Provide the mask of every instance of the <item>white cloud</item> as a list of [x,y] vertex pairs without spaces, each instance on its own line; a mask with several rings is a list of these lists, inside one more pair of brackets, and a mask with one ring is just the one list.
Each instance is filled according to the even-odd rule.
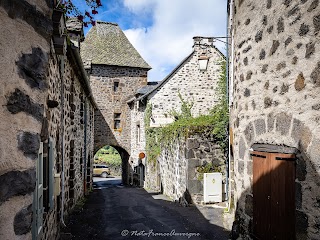
[[[125,7],[139,18],[139,14],[148,11],[152,18],[153,24],[146,28],[142,28],[128,29],[124,31],[128,38],[144,58],[153,68],[149,73],[149,80],[154,81],[160,81],[178,64],[192,51],[193,39],[194,36],[225,36],[226,28],[226,0],[124,0]],[[224,44],[217,42],[216,46],[224,52]]]
[[141,13],[149,11],[153,8],[153,6],[156,2],[156,0],[124,0],[124,5],[131,11],[135,13]]

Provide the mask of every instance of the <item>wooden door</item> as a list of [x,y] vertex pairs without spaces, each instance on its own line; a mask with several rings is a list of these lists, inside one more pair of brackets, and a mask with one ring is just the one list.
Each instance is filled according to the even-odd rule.
[[253,164],[253,233],[256,239],[263,240],[275,239],[280,240],[291,240],[295,239],[295,154],[285,154],[261,152],[252,152]]
[[270,179],[271,178],[267,177],[270,169],[270,155],[266,153],[256,153],[252,155],[253,159],[253,223],[254,233],[257,239],[270,239],[270,228],[271,230],[270,221],[270,194],[271,190]]

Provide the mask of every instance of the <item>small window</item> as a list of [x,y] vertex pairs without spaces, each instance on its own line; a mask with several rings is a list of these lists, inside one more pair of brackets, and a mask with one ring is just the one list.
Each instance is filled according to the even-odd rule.
[[140,126],[138,123],[137,128],[137,141],[139,144],[141,140],[140,139],[140,132],[141,134],[140,130],[141,132]]
[[121,113],[114,113],[114,128],[115,130],[119,130],[121,127],[120,123],[121,119]]
[[116,92],[119,90],[119,82],[116,82],[115,80],[113,87],[113,91]]

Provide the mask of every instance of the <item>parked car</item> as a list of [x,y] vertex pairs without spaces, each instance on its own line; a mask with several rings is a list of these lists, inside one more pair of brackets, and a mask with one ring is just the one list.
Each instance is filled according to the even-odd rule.
[[100,176],[104,178],[106,178],[109,174],[110,176],[110,170],[108,166],[100,164],[94,164],[93,167],[93,175]]

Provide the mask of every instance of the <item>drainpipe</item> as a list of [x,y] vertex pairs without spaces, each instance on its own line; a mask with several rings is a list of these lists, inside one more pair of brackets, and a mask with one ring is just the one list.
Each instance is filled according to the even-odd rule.
[[[229,115],[230,114],[229,105],[229,91],[228,87],[229,83],[229,73],[228,75],[229,67],[229,48],[228,44],[229,38],[228,40],[229,28],[228,29],[229,23],[228,12],[227,10],[226,28],[226,33],[227,37],[226,42],[226,96],[228,109],[228,113]],[[229,201],[229,179],[230,175],[229,173],[230,163],[229,159],[230,151],[229,144],[230,146],[229,135],[229,123],[226,131],[228,138],[227,137],[228,150],[227,154],[228,158],[228,162],[226,166],[226,198],[225,200]],[[227,8],[228,10],[228,4],[229,4],[227,0]]]
[[[233,10],[233,0],[231,0],[227,2],[227,10],[229,5],[229,14],[227,14],[227,28],[226,26],[227,34],[226,49],[227,55],[226,68],[226,72],[227,90],[226,88],[227,94],[227,96],[228,114],[230,118],[230,109],[229,88],[229,39],[231,43],[232,41],[231,37],[229,34],[231,30],[231,26],[229,29],[229,19],[231,24],[232,24]],[[230,123],[229,121],[228,130],[228,157],[227,172],[226,193],[226,200],[228,201],[228,205],[227,212],[231,211],[230,210],[231,198],[231,190],[230,192],[231,186],[230,179],[231,173],[230,175],[231,170],[230,169],[231,161],[231,157],[230,152],[231,154],[230,139]],[[231,58],[232,60],[232,55]],[[231,65],[232,67],[232,62]]]
[[84,175],[83,173],[84,179],[84,193],[86,196],[86,183],[87,167],[87,100],[86,96],[84,99],[85,100],[84,105],[84,165],[83,170],[84,168]]
[[65,59],[65,55],[62,55],[61,59],[60,60],[60,68],[61,88],[61,106],[60,111],[61,117],[60,115],[61,140],[61,189],[61,213],[60,220],[63,226],[66,226],[64,220],[64,209],[65,189],[65,179],[64,160],[64,153],[65,149],[64,136],[64,130],[65,132],[64,125],[64,76],[64,69]]

